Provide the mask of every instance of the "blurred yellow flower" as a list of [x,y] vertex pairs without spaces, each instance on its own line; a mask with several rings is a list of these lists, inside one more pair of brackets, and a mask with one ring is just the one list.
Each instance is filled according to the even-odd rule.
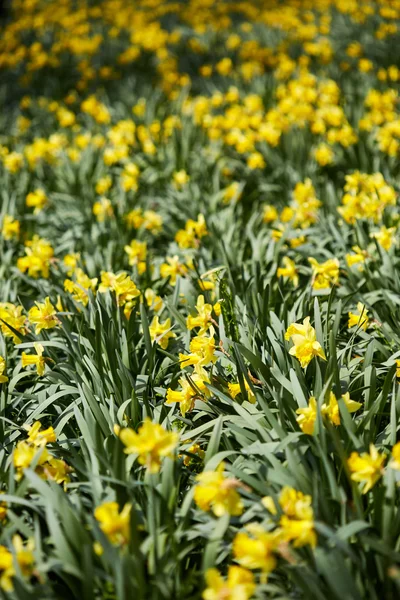
[[253,574],[248,570],[238,566],[231,565],[228,569],[227,579],[223,578],[218,570],[214,568],[206,570],[205,577],[207,586],[202,595],[203,600],[250,600],[256,588]]
[[373,444],[370,444],[369,453],[365,452],[361,454],[354,452],[351,454],[348,460],[348,464],[351,474],[351,479],[356,482],[360,482],[365,484],[362,491],[363,494],[367,493],[376,483],[381,477],[383,473],[383,466],[386,459],[385,455],[379,452]]
[[211,511],[218,517],[227,514],[235,516],[242,514],[244,507],[237,489],[241,484],[236,478],[224,476],[225,465],[222,461],[214,471],[204,471],[196,477],[196,485],[194,493],[194,499],[198,507],[202,510],[207,511]]

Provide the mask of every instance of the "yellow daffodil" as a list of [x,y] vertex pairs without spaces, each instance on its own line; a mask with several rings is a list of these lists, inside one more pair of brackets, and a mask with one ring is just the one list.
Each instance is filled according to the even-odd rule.
[[152,321],[149,327],[149,331],[152,342],[156,342],[159,346],[165,350],[169,344],[169,340],[176,337],[175,333],[171,331],[172,327],[170,318],[167,318],[162,324],[159,320],[158,316],[154,316]]
[[117,502],[104,502],[104,503],[95,508],[94,515],[99,524],[102,531],[113,545],[120,546],[128,543],[130,536],[130,522],[131,504],[126,504],[120,512],[119,507]]
[[26,206],[29,207],[34,208],[34,214],[40,212],[47,204],[49,202],[43,189],[37,189],[33,192],[30,192],[26,197]]
[[235,561],[247,569],[255,570],[260,569],[265,576],[274,570],[277,564],[277,560],[274,553],[277,549],[279,542],[279,536],[274,532],[265,531],[260,524],[252,523],[246,527],[247,532],[239,532],[235,537],[233,541],[233,553]]
[[357,305],[357,313],[348,312],[348,327],[349,329],[353,327],[361,328],[365,331],[369,326],[369,322],[368,311],[363,303],[359,302]]
[[277,269],[277,277],[282,277],[292,282],[294,287],[297,287],[299,282],[299,278],[295,263],[295,262],[288,257],[284,256],[282,261],[284,266]]
[[45,371],[45,358],[42,356],[44,351],[44,347],[39,343],[35,342],[33,345],[36,352],[36,354],[28,354],[25,352],[22,353],[22,367],[25,368],[32,365],[36,366],[37,373],[39,376],[43,376]]
[[2,232],[3,239],[7,240],[18,239],[20,235],[20,222],[16,219],[14,219],[11,215],[5,214],[3,220],[1,233]]
[[316,334],[315,330],[310,323],[310,317],[306,317],[303,322],[303,324],[294,323],[290,325],[286,332],[285,337],[286,341],[290,339],[294,344],[289,353],[300,361],[302,368],[306,368],[310,361],[317,356],[326,361],[326,357],[324,351],[316,338]]
[[384,250],[389,251],[395,240],[396,227],[387,228],[384,226],[382,226],[379,232],[371,233],[371,237],[377,240],[379,244]]
[[317,290],[322,289],[329,289],[338,283],[339,277],[339,263],[338,259],[330,259],[323,263],[319,263],[312,257],[308,259],[312,267],[313,275],[312,287]]
[[231,477],[225,477],[224,472],[225,465],[222,461],[215,471],[204,471],[195,478],[197,482],[194,493],[194,499],[198,507],[202,510],[207,511],[211,511],[218,517],[227,514],[235,516],[242,514],[244,507],[241,498],[236,489],[241,486],[240,482],[235,478]]
[[166,404],[178,403],[183,417],[188,412],[193,409],[195,401],[198,397],[205,399],[211,394],[205,384],[209,382],[209,377],[205,370],[198,365],[196,365],[197,369],[196,372],[192,373],[189,379],[183,377],[179,379],[181,390],[173,390],[169,388],[166,395]]
[[370,444],[369,453],[365,452],[361,454],[354,452],[351,454],[348,460],[348,464],[351,474],[351,479],[356,482],[360,482],[365,484],[362,491],[363,494],[367,493],[376,483],[381,477],[383,473],[383,466],[386,459],[385,455],[379,452],[373,444]]
[[300,427],[303,432],[309,435],[312,435],[314,431],[315,422],[317,418],[317,402],[315,397],[311,396],[309,399],[309,403],[307,407],[298,408],[295,413],[299,415],[296,420]]
[[55,327],[59,324],[59,320],[56,316],[57,311],[51,303],[49,297],[46,297],[43,303],[36,302],[36,306],[33,307],[29,310],[28,317],[30,323],[36,325],[35,330],[36,336],[40,333],[42,329],[50,329]]
[[160,424],[152,423],[150,419],[146,419],[143,424],[139,429],[137,433],[129,428],[119,430],[119,436],[123,444],[126,446],[125,453],[130,454],[137,454],[139,463],[143,465],[152,473],[156,473],[160,470],[161,464],[161,459],[167,456],[172,457],[174,450],[178,443],[179,435],[174,432],[168,432]]
[[3,357],[0,356],[0,383],[4,383],[8,381],[8,377],[3,373],[6,371],[6,363]]
[[205,577],[207,586],[202,595],[203,600],[250,600],[254,592],[256,587],[253,574],[248,570],[238,566],[231,565],[228,569],[227,579],[224,579],[218,570],[214,568],[206,570]]

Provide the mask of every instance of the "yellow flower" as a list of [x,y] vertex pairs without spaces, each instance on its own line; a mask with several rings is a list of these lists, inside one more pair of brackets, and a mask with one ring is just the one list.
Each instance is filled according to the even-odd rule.
[[193,409],[196,398],[198,398],[200,393],[202,399],[204,399],[211,394],[205,384],[210,382],[205,370],[197,365],[196,364],[197,371],[191,375],[190,380],[183,377],[178,380],[182,390],[173,390],[169,388],[166,395],[166,404],[179,403],[181,413],[184,417],[186,413]]
[[[187,452],[194,455],[198,456],[201,461],[203,461],[205,456],[205,451],[201,448],[199,444],[195,443],[187,449]],[[187,466],[191,464],[192,460],[193,460],[191,456],[187,455],[186,454],[183,460],[184,465]],[[1,519],[1,511],[0,513],[0,521]]]
[[15,575],[15,570],[13,564],[13,555],[6,547],[1,545],[0,548],[0,587],[6,592],[11,592],[13,589],[13,584],[12,579]]
[[360,455],[359,453],[355,452],[352,453],[348,460],[348,466],[351,472],[351,478],[353,481],[365,483],[365,485],[362,491],[363,494],[367,493],[381,477],[383,472],[383,465],[386,459],[385,455],[379,453],[374,445],[370,443],[369,453],[365,452]]
[[188,315],[186,323],[188,329],[191,330],[195,328],[200,328],[198,332],[199,336],[203,335],[209,328],[211,326],[212,318],[212,312],[213,308],[211,304],[205,303],[203,295],[199,295],[196,304],[196,309],[199,315],[195,316]]
[[284,541],[294,541],[294,547],[300,547],[308,544],[315,548],[317,542],[317,538],[314,528],[314,517],[311,496],[302,494],[304,493],[288,486],[285,486],[281,491],[279,499],[279,503],[284,513],[280,520],[281,534]]
[[194,248],[199,246],[199,240],[203,237],[208,234],[204,216],[199,213],[197,221],[190,219],[186,222],[185,229],[178,231],[175,237],[175,239],[178,244],[180,248]]
[[23,335],[26,331],[25,326],[26,317],[22,314],[23,306],[17,306],[11,303],[0,303],[0,328],[4,336],[13,338],[14,343],[19,343],[20,341],[19,337],[9,328],[11,327]]
[[355,326],[361,328],[365,331],[368,328],[369,324],[368,312],[364,304],[363,305],[360,301],[357,305],[357,313],[348,312],[348,327],[349,329]]
[[49,443],[56,441],[56,435],[53,427],[49,427],[45,430],[41,430],[41,422],[37,421],[31,426],[27,427],[28,436],[27,441],[37,446],[43,446]]
[[285,541],[293,541],[294,547],[300,547],[306,545],[310,545],[311,547],[315,547],[317,543],[313,520],[304,519],[300,520],[290,519],[283,515],[279,523],[282,529],[282,536]]
[[95,292],[95,288],[97,284],[97,278],[90,279],[84,272],[81,268],[76,268],[74,272],[75,282],[67,278],[64,282],[64,289],[70,293],[72,297],[75,302],[83,304],[85,306],[89,303],[89,291]]
[[[345,255],[346,262],[349,267],[351,267],[356,264],[363,263],[365,262],[367,252],[363,251],[359,246],[353,246],[352,249],[354,253],[353,255],[349,253]],[[358,270],[362,270],[362,265],[360,265]]]
[[63,261],[63,263],[67,270],[67,274],[70,276],[74,273],[79,261],[80,261],[80,253],[71,253],[73,254],[68,254],[64,256]]
[[147,246],[146,242],[141,242],[137,240],[132,240],[130,244],[124,247],[125,252],[128,254],[129,260],[129,265],[137,267],[139,275],[143,273],[146,269],[146,264]]
[[[6,519],[7,515],[7,503],[5,502],[1,502],[0,500],[0,523],[1,523]],[[0,491],[0,496],[5,493],[4,491]]]
[[122,173],[121,180],[121,186],[125,192],[131,191],[135,192],[138,188],[138,181],[140,173],[138,166],[134,163],[128,163],[125,167]]
[[8,381],[8,377],[2,374],[5,372],[6,368],[6,363],[4,358],[0,356],[0,383],[4,383]]
[[44,351],[44,349],[42,345],[36,342],[33,345],[37,355],[31,355],[24,352],[22,354],[22,367],[25,368],[28,366],[35,365],[36,367],[37,373],[39,376],[43,376],[45,371],[45,359],[42,355]]
[[292,282],[294,287],[298,287],[299,280],[298,273],[296,269],[295,262],[288,257],[284,256],[282,261],[284,266],[277,269],[277,277],[282,277],[286,278]]
[[260,169],[264,169],[266,165],[265,159],[264,159],[263,155],[259,152],[252,152],[247,159],[247,165],[251,170]]
[[104,293],[108,290],[114,291],[116,296],[117,302],[119,306],[123,306],[127,302],[131,302],[140,296],[140,292],[137,288],[136,285],[128,275],[124,272],[122,272],[117,275],[111,272],[101,271],[101,282],[98,289],[99,293]]
[[180,189],[184,186],[190,181],[190,177],[185,170],[181,170],[179,171],[174,173],[173,176],[173,181],[176,188]]
[[239,532],[235,537],[233,541],[233,554],[236,561],[245,568],[252,569],[260,569],[265,575],[271,572],[275,569],[277,562],[273,552],[277,549],[279,541],[279,536],[274,532],[268,532],[263,529],[261,525],[254,523],[247,526],[246,528],[249,533]]
[[329,289],[338,283],[339,275],[339,263],[338,259],[330,259],[323,263],[318,263],[314,258],[310,257],[308,260],[312,267],[313,273],[313,278],[312,285],[313,289]]
[[[321,407],[321,414],[328,417],[331,422],[336,426],[340,425],[340,414],[339,407],[336,396],[330,391],[330,400],[328,406],[325,402]],[[362,404],[358,402],[351,400],[349,392],[341,396],[346,406],[349,413],[355,412],[361,408]]]
[[35,561],[33,552],[35,547],[33,538],[26,540],[25,543],[19,535],[13,535],[12,541],[18,565],[22,573],[26,577],[31,577]]
[[390,461],[388,466],[392,468],[393,469],[400,470],[400,442],[398,442],[393,446],[392,451],[392,460]]
[[214,337],[200,336],[195,336],[190,343],[190,355],[179,354],[179,359],[181,367],[182,368],[192,365],[199,367],[207,366],[210,362],[214,362],[218,359],[215,355],[215,342]]
[[235,516],[242,514],[244,507],[236,488],[242,485],[236,478],[229,477],[225,477],[223,472],[225,466],[223,462],[213,471],[204,471],[196,477],[197,484],[194,493],[194,499],[198,507],[202,510],[207,511],[211,511],[218,517],[227,514]]
[[299,415],[296,420],[300,427],[303,432],[309,435],[312,435],[314,431],[315,422],[317,418],[317,402],[315,397],[311,396],[309,399],[309,405],[306,407],[297,409],[295,413]]
[[95,215],[98,222],[104,222],[107,217],[112,217],[114,213],[111,201],[103,196],[99,201],[95,202],[93,206],[93,214]]
[[108,175],[99,179],[96,184],[95,189],[96,193],[100,195],[104,195],[111,187],[112,185],[112,181],[111,177]]
[[266,223],[270,223],[278,219],[278,214],[277,210],[274,206],[270,205],[265,205],[263,209],[263,222]]
[[294,345],[290,350],[289,353],[300,361],[301,367],[305,369],[314,356],[318,356],[324,360],[326,360],[325,354],[319,342],[317,341],[315,329],[310,324],[310,317],[306,317],[303,322],[303,324],[294,323],[290,325],[286,332],[285,337],[286,340],[291,339]]
[[31,277],[38,278],[41,274],[44,278],[48,278],[49,274],[49,268],[50,262],[54,254],[54,250],[48,241],[39,237],[36,234],[32,239],[25,244],[25,250],[26,256],[19,258],[17,262],[17,268],[22,272],[28,271],[28,275]]
[[3,220],[2,231],[2,235],[5,240],[18,239],[20,234],[20,222],[16,219],[14,219],[11,215],[5,214]]
[[137,433],[129,428],[123,429],[119,432],[119,436],[123,444],[126,446],[125,453],[130,454],[138,454],[139,463],[145,466],[151,473],[155,473],[159,472],[162,458],[168,456],[172,456],[179,439],[179,434],[167,431],[159,424],[152,423],[150,419],[146,419],[143,424],[139,429]]
[[63,483],[65,484],[69,483],[70,479],[69,474],[72,469],[62,460],[51,456],[48,461],[44,466],[42,476],[48,480],[52,480],[59,484]]
[[379,232],[371,233],[370,236],[378,241],[379,245],[386,251],[390,250],[394,242],[396,229],[395,227],[387,228],[384,226],[382,226]]
[[3,163],[6,169],[12,173],[16,173],[23,167],[24,163],[23,155],[17,152],[13,151],[5,156],[3,159]]
[[106,502],[95,508],[94,515],[100,526],[100,528],[112,544],[119,546],[128,543],[130,538],[130,520],[131,504],[125,504],[121,512],[119,512],[119,507],[117,502]]
[[226,581],[221,575],[217,569],[213,568],[206,571],[205,576],[207,586],[202,595],[203,600],[250,600],[256,587],[253,574],[248,570],[238,566],[229,566]]
[[47,204],[48,200],[45,193],[43,189],[37,189],[33,192],[30,192],[26,197],[26,206],[34,209],[34,214],[36,214],[42,210]]
[[177,337],[172,331],[171,320],[169,317],[164,322],[160,324],[158,316],[154,316],[152,321],[149,327],[149,331],[152,342],[157,342],[157,344],[161,346],[162,349],[167,349],[169,343],[169,339]]
[[160,267],[160,276],[163,278],[169,278],[169,282],[171,286],[176,286],[176,279],[178,275],[182,276],[186,275],[188,270],[186,266],[179,261],[179,258],[176,254],[175,256],[166,258],[166,263],[163,263]]
[[[235,399],[237,395],[241,393],[241,390],[240,383],[229,383],[228,386],[229,392],[231,396],[231,397]],[[247,392],[247,398],[250,403],[255,404],[256,400],[256,399],[246,379],[244,379],[244,386]]]
[[156,294],[151,288],[147,288],[144,293],[145,298],[147,305],[148,306],[153,310],[157,312],[162,309],[163,302],[161,297],[156,295]]
[[322,143],[314,150],[314,157],[316,161],[317,161],[319,165],[324,166],[331,164],[334,160],[334,153],[332,149],[329,145]]
[[37,336],[42,329],[50,329],[57,326],[59,324],[59,320],[56,316],[56,311],[54,307],[51,303],[49,297],[46,297],[44,303],[36,302],[36,306],[31,308],[28,314],[28,318],[31,323],[36,325],[35,332]]
[[223,193],[223,202],[227,204],[231,203],[231,202],[239,200],[241,196],[241,184],[238,182],[234,181],[226,188],[225,189]]
[[24,470],[30,467],[33,460],[39,455],[37,463],[37,468],[38,468],[45,464],[51,456],[45,447],[39,448],[25,440],[18,442],[18,443],[14,451],[13,458],[13,464],[17,471],[17,478],[21,477]]

